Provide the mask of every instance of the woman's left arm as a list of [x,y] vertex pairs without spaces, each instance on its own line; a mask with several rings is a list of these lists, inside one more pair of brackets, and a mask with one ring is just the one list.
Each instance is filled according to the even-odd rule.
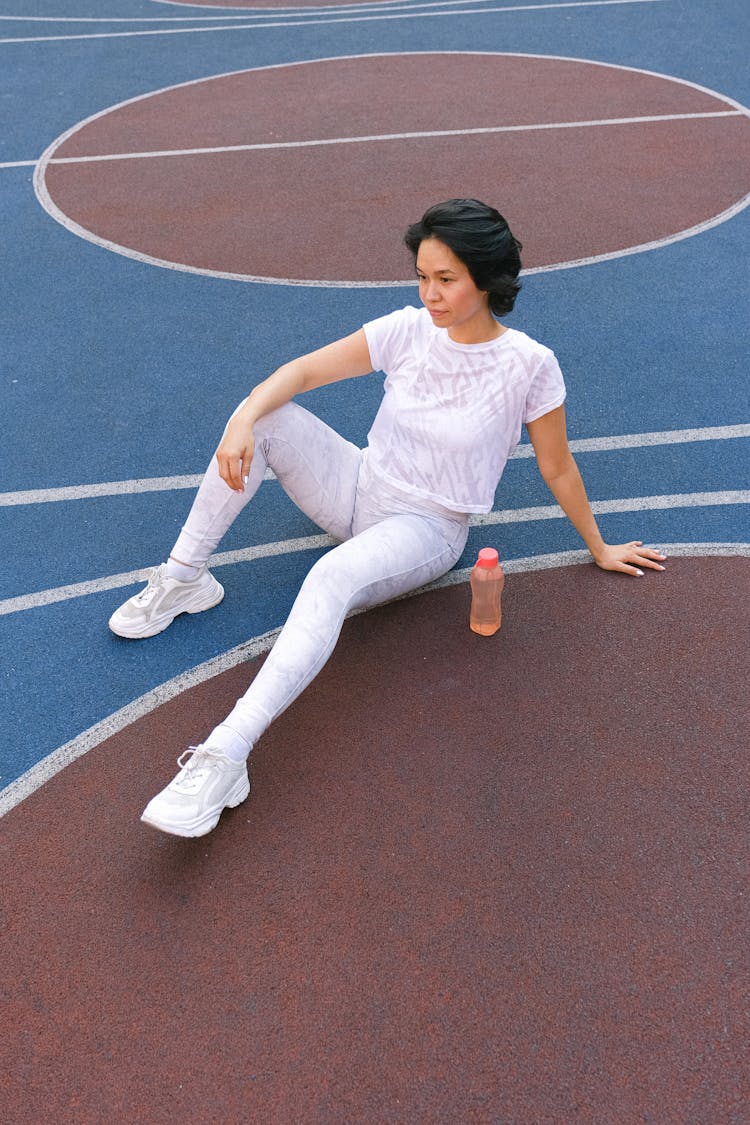
[[657,570],[665,570],[660,561],[666,557],[651,548],[644,548],[640,540],[611,546],[604,542],[589,503],[580,473],[568,445],[564,406],[560,406],[527,425],[540,473],[563,511],[583,539],[596,564],[604,569],[642,576],[641,566]]

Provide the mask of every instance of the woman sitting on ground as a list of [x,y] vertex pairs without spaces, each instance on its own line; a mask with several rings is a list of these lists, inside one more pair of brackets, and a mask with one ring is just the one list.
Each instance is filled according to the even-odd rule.
[[[179,759],[180,772],[148,805],[141,818],[150,826],[181,836],[201,836],[214,828],[224,808],[237,806],[250,793],[246,758],[267,727],[306,687],[330,657],[347,613],[394,599],[441,576],[457,563],[467,540],[470,513],[490,512],[505,463],[526,425],[542,478],[602,569],[642,576],[641,566],[663,571],[663,555],[636,542],[609,546],[602,539],[566,438],[563,378],[553,352],[520,331],[503,326],[496,318],[511,312],[519,288],[520,246],[498,210],[470,198],[438,203],[407,231],[406,242],[415,259],[422,309],[406,307],[368,323],[353,334],[285,364],[257,386],[232,415],[169,559],[151,574],[147,587],[113,614],[109,627],[121,637],[144,638],[162,631],[182,612],[194,613],[217,605],[225,592],[206,567],[224,534],[255,494],[269,466],[291,499],[318,525],[341,542],[313,565],[269,656],[244,695],[204,740]],[[385,371],[384,397],[362,451],[291,400],[302,392],[374,371]]]

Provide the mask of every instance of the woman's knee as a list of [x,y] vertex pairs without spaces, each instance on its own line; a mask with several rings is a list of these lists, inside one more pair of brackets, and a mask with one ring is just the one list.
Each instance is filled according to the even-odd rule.
[[371,529],[342,543],[321,557],[310,570],[300,591],[302,601],[315,609],[315,613],[329,618],[342,617],[352,610],[378,604],[413,588],[422,583],[422,567],[412,558],[413,550],[407,550],[405,554],[399,549],[398,536],[391,536],[386,544],[378,533],[383,529],[382,525],[377,530]]
[[342,565],[338,555],[339,548],[335,547],[316,561],[307,574],[300,589],[300,597],[323,607],[344,607],[349,599],[352,580],[351,568]]
[[253,426],[256,443],[274,436],[291,436],[295,430],[300,427],[300,415],[312,417],[305,409],[293,402],[288,402],[258,419]]

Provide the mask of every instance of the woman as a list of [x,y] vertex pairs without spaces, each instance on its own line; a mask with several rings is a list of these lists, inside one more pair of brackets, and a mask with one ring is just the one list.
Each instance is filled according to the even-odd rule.
[[[499,477],[525,423],[543,479],[601,568],[640,576],[644,567],[661,570],[664,556],[635,542],[607,546],[600,534],[566,438],[563,378],[553,353],[521,332],[505,327],[495,318],[511,311],[519,288],[520,247],[500,213],[477,200],[452,200],[429,209],[406,233],[406,243],[414,255],[422,309],[408,307],[371,322],[348,337],[285,364],[257,386],[232,415],[169,560],[152,573],[147,587],[113,614],[109,626],[120,636],[139,639],[162,631],[179,613],[206,610],[223,599],[223,589],[206,568],[210,556],[271,467],[286,492],[310,518],[341,542],[312,567],[270,655],[246,693],[204,742],[179,758],[180,772],[148,805],[141,819],[150,826],[181,836],[201,836],[214,828],[224,808],[237,806],[249,793],[246,757],[264,730],[305,688],[330,656],[347,613],[400,596],[446,573],[459,559],[467,538],[469,513],[490,511]],[[290,400],[307,390],[377,370],[386,372],[384,397],[362,451]]]

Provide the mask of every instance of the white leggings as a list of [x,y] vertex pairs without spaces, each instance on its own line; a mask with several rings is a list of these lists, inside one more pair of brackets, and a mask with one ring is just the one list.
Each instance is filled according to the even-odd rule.
[[341,542],[315,563],[305,579],[276,643],[251,685],[221,725],[240,737],[250,750],[265,729],[309,684],[330,657],[346,616],[352,610],[374,606],[408,592],[446,573],[458,560],[468,535],[468,517],[394,491],[372,476],[363,452],[294,402],[262,418],[254,427],[256,444],[248,482],[243,493],[233,492],[220,477],[214,456],[172,553],[175,559],[193,566],[202,566],[259,487],[268,466],[296,505],[323,529]]

